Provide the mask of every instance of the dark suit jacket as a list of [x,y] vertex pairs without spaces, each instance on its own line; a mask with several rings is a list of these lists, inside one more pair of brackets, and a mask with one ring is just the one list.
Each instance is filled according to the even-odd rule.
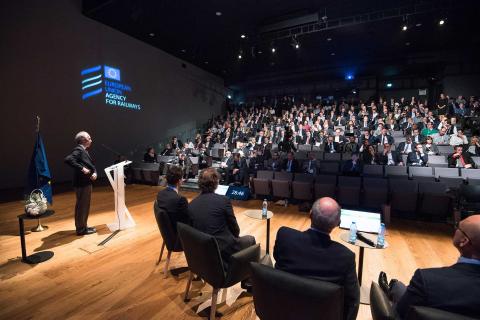
[[276,263],[275,268],[304,277],[332,282],[344,286],[344,319],[355,319],[358,311],[359,303],[359,287],[355,264],[355,254],[343,245],[330,239],[329,235],[310,229],[304,232],[302,232],[286,227],[281,227],[278,231],[273,253]]
[[347,160],[344,164],[342,168],[342,172],[344,175],[355,176],[359,176],[362,172],[362,168],[363,168],[361,163],[358,159],[354,167],[353,162],[352,160]]
[[411,306],[424,306],[441,309],[451,312],[473,317],[478,317],[480,314],[480,266],[471,264],[458,263],[448,267],[424,269],[417,269],[408,286],[406,291],[397,304],[396,309],[400,316],[404,319]]
[[[377,143],[378,143],[383,145],[384,143],[384,137],[383,135],[379,135],[376,137]],[[391,145],[394,143],[394,138],[390,135],[386,135],[387,142]]]
[[[328,141],[323,145],[323,151],[326,152],[330,152],[330,145]],[[340,152],[340,147],[339,143],[335,142],[333,142],[333,147],[336,153]]]
[[[393,161],[394,161],[397,166],[399,162],[403,162],[403,160],[399,153],[396,151],[391,151]],[[379,155],[379,164],[383,165],[387,165],[388,163],[388,155],[384,155],[383,152],[380,154]]]
[[[299,170],[299,164],[298,160],[294,159],[292,161],[291,168],[291,172],[298,172]],[[283,170],[287,171],[288,167],[288,159],[286,159],[283,161],[282,168]]]
[[[403,152],[405,148],[405,144],[406,144],[405,142],[401,142],[396,149],[396,151],[397,151],[401,153]],[[416,143],[412,142],[411,146],[411,150],[414,151],[416,147]]]
[[188,211],[194,228],[198,230],[211,235],[216,238],[223,261],[227,264],[231,255],[239,250],[236,239],[239,235],[240,229],[234,214],[230,199],[224,196],[218,195],[214,193],[202,193],[191,201],[188,207]]
[[177,222],[181,222],[187,224],[191,224],[190,219],[188,215],[188,203],[186,198],[178,194],[173,190],[167,188],[157,193],[157,204],[159,208],[166,211],[171,221],[173,228],[176,233],[177,227]]
[[[88,153],[81,145],[77,145],[69,155],[65,157],[64,162],[70,166],[74,169],[73,186],[76,187],[84,187],[93,183],[90,178],[96,171],[93,161]],[[90,174],[84,174],[82,171],[83,166],[84,167],[90,170]]]
[[[471,156],[469,152],[462,152],[462,156],[464,160],[465,164],[471,164],[473,169],[474,167],[475,169],[475,163],[471,157]],[[448,157],[448,167],[453,168],[457,167],[456,166],[456,162],[457,158],[453,158],[453,154],[450,154]]]
[[428,154],[427,156],[426,152],[422,158],[419,154],[417,157],[417,152],[413,151],[415,152],[410,152],[407,157],[407,165],[419,165],[419,159],[423,160],[422,161],[422,165],[420,166],[426,166],[428,162]]

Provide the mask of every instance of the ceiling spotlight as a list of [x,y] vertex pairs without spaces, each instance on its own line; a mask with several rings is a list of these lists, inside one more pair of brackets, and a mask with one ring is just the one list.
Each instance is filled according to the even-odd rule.
[[208,61],[203,62],[206,64],[208,64]]
[[422,25],[422,23],[418,23],[417,22],[416,27],[421,27]]
[[247,37],[246,36],[245,34],[241,34],[241,36],[239,36],[243,39]]
[[439,22],[439,24],[440,26],[445,24],[445,20],[443,19],[442,18]]
[[271,51],[273,52],[271,53],[275,53],[276,51],[275,47],[272,47]]
[[335,53],[333,52],[329,54],[332,56],[335,56]]
[[218,11],[214,14],[216,14],[216,16],[221,16],[222,14],[222,12]]
[[297,44],[295,44],[295,48],[298,49],[300,48],[300,46],[297,42]]
[[151,37],[154,37],[155,35],[155,33],[151,32],[153,33],[149,33],[150,38]]
[[182,54],[183,53],[186,53],[186,49],[181,49]]
[[227,94],[227,98],[230,99],[233,97],[229,94],[228,96]]
[[238,59],[242,59],[242,55],[240,53],[238,56]]
[[408,29],[407,25],[403,25],[402,28],[403,31],[406,31]]
[[393,86],[394,85],[390,82],[386,83],[386,85],[387,88],[392,88]]
[[331,41],[333,39],[329,37],[330,38],[325,39],[328,41]]

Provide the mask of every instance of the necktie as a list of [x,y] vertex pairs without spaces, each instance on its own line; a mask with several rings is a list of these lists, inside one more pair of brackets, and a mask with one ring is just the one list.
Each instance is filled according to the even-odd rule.
[[461,155],[459,159],[462,166],[463,167],[465,167],[465,162],[463,158],[463,154],[462,157]]

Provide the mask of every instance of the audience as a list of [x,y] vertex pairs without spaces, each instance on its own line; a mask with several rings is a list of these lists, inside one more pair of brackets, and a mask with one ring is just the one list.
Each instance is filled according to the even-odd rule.
[[407,165],[414,166],[426,166],[428,162],[428,155],[424,152],[422,144],[417,144],[415,147],[415,151],[410,152],[407,157]]
[[310,212],[311,226],[308,230],[303,232],[287,227],[282,227],[278,230],[273,253],[276,263],[275,268],[304,277],[333,282],[344,287],[344,319],[352,320],[356,319],[359,306],[359,286],[356,271],[355,254],[342,244],[331,240],[330,233],[340,224],[340,207],[336,201],[331,198],[321,198],[314,203]]
[[386,275],[382,272],[379,277],[379,283],[382,288],[390,297],[399,316],[405,318],[411,306],[426,306],[476,318],[480,315],[480,305],[479,301],[480,293],[480,215],[473,215],[457,223],[453,239],[453,244],[461,254],[458,260],[454,265],[447,267],[423,269],[417,269],[407,287],[402,283],[394,279],[388,284]]
[[202,193],[191,201],[188,207],[189,216],[191,217],[193,227],[200,231],[214,236],[217,241],[223,261],[226,267],[230,260],[231,255],[243,249],[255,244],[255,237],[248,235],[239,237],[240,231],[233,209],[230,199],[225,196],[214,193],[219,183],[219,175],[214,168],[207,168],[200,173],[198,181],[198,185]]

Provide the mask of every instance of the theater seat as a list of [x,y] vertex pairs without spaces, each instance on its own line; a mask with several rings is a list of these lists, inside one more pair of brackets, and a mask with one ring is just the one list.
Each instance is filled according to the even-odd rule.
[[358,207],[360,203],[361,179],[361,177],[340,176],[338,177],[337,192],[337,197],[338,201],[342,206],[353,207]]
[[255,195],[265,196],[269,196],[271,193],[270,185],[271,181],[273,178],[273,171],[267,171],[261,170],[257,172],[257,177],[253,179],[253,183],[254,191]]
[[388,204],[388,180],[383,178],[367,177],[363,177],[363,206],[370,209],[381,210],[383,205]]
[[336,188],[337,182],[337,176],[335,175],[319,175],[315,177],[314,190],[315,199],[318,199],[322,197],[335,197]]
[[310,174],[295,174],[295,179],[292,183],[292,197],[297,200],[309,201],[313,199],[313,194],[312,190],[313,188],[313,184],[315,177]]
[[251,263],[253,288],[253,299],[257,316],[262,320],[316,320],[320,319],[325,320],[339,320],[343,319],[343,288],[336,284],[324,281],[305,278],[276,269],[257,263]]

